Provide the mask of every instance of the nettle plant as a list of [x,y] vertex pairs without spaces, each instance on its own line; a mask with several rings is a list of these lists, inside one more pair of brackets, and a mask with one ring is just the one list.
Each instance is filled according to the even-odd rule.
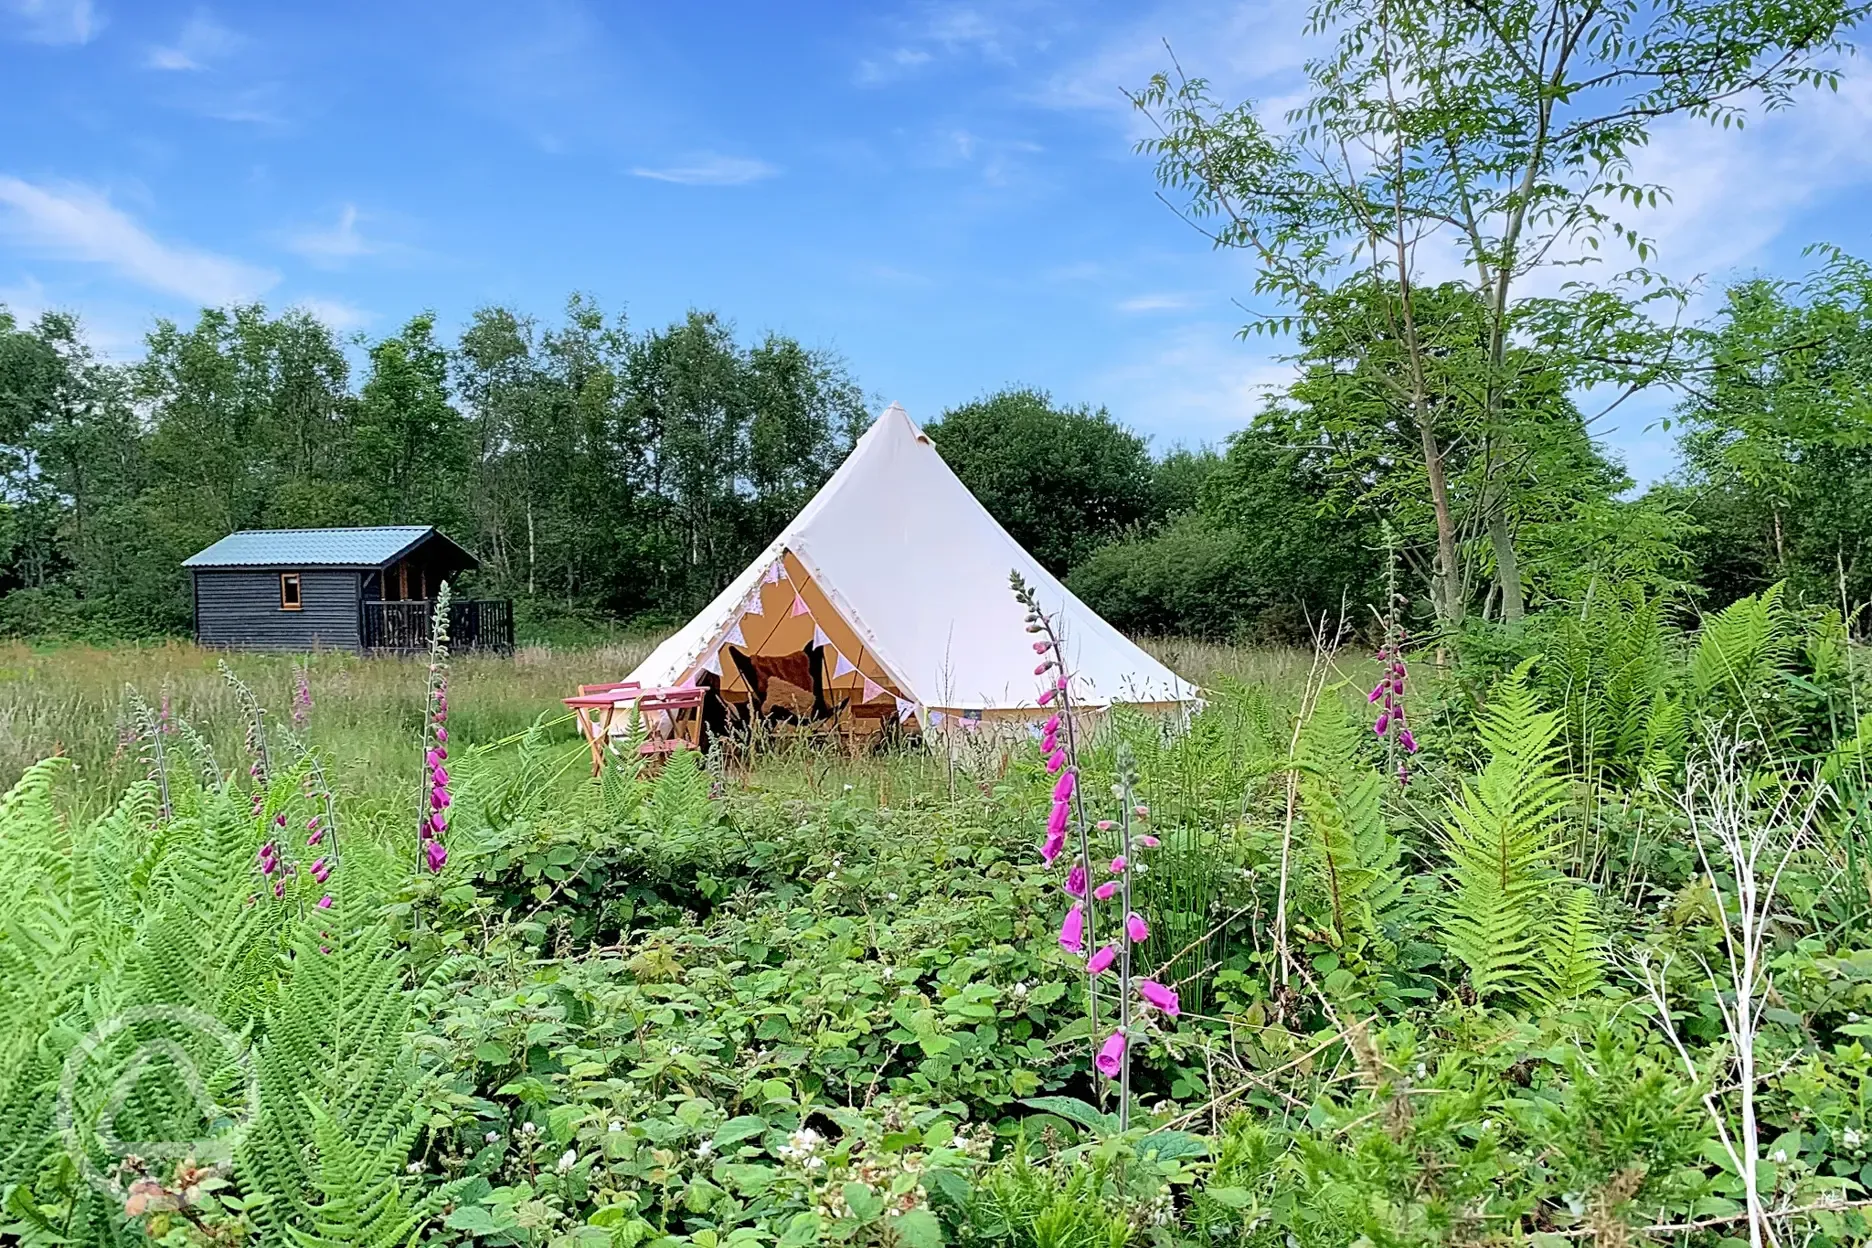
[[[1134,801],[1135,767],[1129,750],[1120,744],[1111,795],[1118,808],[1118,818],[1088,821],[1080,779],[1079,728],[1073,714],[1071,677],[1056,619],[1043,610],[1032,588],[1016,570],[1009,579],[1014,595],[1026,611],[1025,624],[1038,660],[1033,673],[1044,682],[1037,701],[1052,712],[1042,726],[1039,744],[1047,773],[1055,777],[1041,857],[1049,867],[1061,861],[1070,838],[1078,851],[1063,880],[1063,890],[1071,900],[1057,936],[1062,949],[1086,960],[1088,1010],[1096,1070],[1119,1085],[1119,1130],[1129,1128],[1131,1044],[1136,1032],[1154,1013],[1175,1018],[1181,1010],[1175,988],[1137,974],[1136,951],[1149,937],[1148,921],[1133,907],[1132,880],[1143,868],[1137,853],[1159,846],[1159,838],[1146,832],[1149,808]],[[1107,1031],[1098,1018],[1098,989],[1103,976],[1116,971],[1116,1023]],[[1116,936],[1100,944],[1100,907],[1114,905]]]

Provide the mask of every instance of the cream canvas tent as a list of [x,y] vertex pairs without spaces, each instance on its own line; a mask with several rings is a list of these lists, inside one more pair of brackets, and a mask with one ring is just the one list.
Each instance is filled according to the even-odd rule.
[[817,646],[827,697],[862,719],[911,721],[925,728],[952,716],[965,720],[1036,716],[1040,683],[1033,673],[1036,658],[1009,586],[1010,569],[1024,575],[1062,631],[1075,702],[1090,707],[1130,702],[1165,709],[1196,699],[1196,690],[1081,603],[1009,536],[958,479],[900,405],[892,404],[872,425],[837,472],[763,553],[686,626],[664,642],[628,677],[646,687],[716,682],[729,701],[746,698],[753,655],[772,666]]

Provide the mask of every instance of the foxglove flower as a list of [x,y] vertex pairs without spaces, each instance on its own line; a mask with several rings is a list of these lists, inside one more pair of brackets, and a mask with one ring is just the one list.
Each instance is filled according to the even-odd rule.
[[1076,789],[1076,772],[1069,770],[1062,772],[1053,789],[1053,798],[1055,802],[1063,803],[1069,801]]
[[1126,1037],[1122,1031],[1114,1031],[1098,1053],[1095,1063],[1097,1070],[1107,1078],[1117,1078],[1121,1070],[1126,1048]]
[[1142,979],[1137,982],[1136,987],[1139,995],[1147,1004],[1171,1017],[1177,1017],[1180,1012],[1178,998],[1175,991],[1150,979]]
[[1094,890],[1093,896],[1100,901],[1110,900],[1117,892],[1121,886],[1118,881],[1107,881],[1097,886]]
[[1110,967],[1117,956],[1117,947],[1109,944],[1102,947],[1092,955],[1088,962],[1088,969],[1093,975],[1101,974]]
[[324,909],[330,909],[333,904],[333,897],[329,894],[325,894],[316,904],[317,908]]
[[1148,939],[1149,929],[1145,919],[1135,911],[1128,915],[1126,922],[1126,931],[1131,944],[1139,944]]
[[1061,947],[1072,953],[1083,953],[1084,912],[1083,903],[1076,902],[1069,910],[1062,924],[1058,939]]
[[1086,894],[1087,878],[1086,873],[1082,864],[1074,864],[1069,871],[1064,887],[1066,892],[1070,895],[1077,898],[1084,898]]

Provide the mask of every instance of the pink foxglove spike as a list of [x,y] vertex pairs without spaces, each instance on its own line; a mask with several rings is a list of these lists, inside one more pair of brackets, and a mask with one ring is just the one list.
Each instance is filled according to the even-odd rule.
[[724,639],[724,644],[730,644],[740,646],[746,646],[746,640],[738,619],[730,628]]
[[796,592],[791,606],[789,610],[789,616],[796,617],[809,614],[809,609],[803,598]]
[[885,691],[881,686],[866,676],[863,685],[861,702],[869,702],[883,695]]
[[836,678],[858,671],[857,667],[844,655],[835,651],[836,659],[833,675]]

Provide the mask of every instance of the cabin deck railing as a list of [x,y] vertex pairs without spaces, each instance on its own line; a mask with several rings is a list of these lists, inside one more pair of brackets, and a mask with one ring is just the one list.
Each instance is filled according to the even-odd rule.
[[[426,651],[430,647],[433,604],[430,600],[406,600],[398,601],[368,601],[362,604],[362,638],[365,651],[406,653]],[[490,599],[486,600],[456,600],[450,604],[448,645],[452,652],[480,651],[510,654],[514,648],[512,600]]]

